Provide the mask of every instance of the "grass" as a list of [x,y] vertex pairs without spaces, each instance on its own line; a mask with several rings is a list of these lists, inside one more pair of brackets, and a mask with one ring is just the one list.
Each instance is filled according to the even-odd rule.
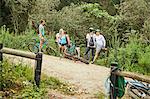
[[[150,45],[146,44],[143,44],[138,35],[134,34],[130,36],[129,39],[128,43],[125,45],[120,42],[120,39],[112,36],[112,40],[108,41],[112,43],[109,45],[113,47],[109,49],[109,55],[107,58],[105,53],[100,53],[100,58],[97,59],[96,64],[102,66],[110,67],[110,63],[113,61],[115,61],[115,57],[113,56],[117,56],[117,59],[120,67],[123,70],[140,73],[146,75],[150,75],[150,69],[149,64],[150,66],[150,61],[148,60],[150,56]],[[10,34],[8,30],[4,27],[3,26],[0,30],[0,42],[2,42],[3,43],[5,47],[7,47],[15,49],[28,50],[27,46],[32,40],[32,38],[36,38],[38,37],[37,34],[34,34],[34,31],[27,31],[22,35],[18,35]],[[49,45],[53,47],[53,48],[57,50],[57,48],[55,44],[54,34],[52,35],[47,37]],[[85,48],[86,47],[81,47],[81,56],[84,56]],[[116,51],[115,52],[115,47],[118,50]],[[117,55],[114,54],[117,53]]]
[[101,92],[99,92],[94,95],[96,99],[105,99],[105,95]]
[[26,65],[20,64],[13,64],[7,60],[5,59],[2,64],[1,62],[0,64],[2,71],[3,72],[0,72],[1,77],[0,78],[1,81],[0,86],[0,98],[23,98],[36,99],[40,97],[41,98],[48,98],[48,90],[55,90],[59,91],[63,94],[70,95],[74,95],[76,89],[69,84],[65,82],[61,81],[57,78],[53,77],[48,77],[44,74],[42,74],[40,88],[37,88],[35,84],[34,85],[33,74],[32,68]]

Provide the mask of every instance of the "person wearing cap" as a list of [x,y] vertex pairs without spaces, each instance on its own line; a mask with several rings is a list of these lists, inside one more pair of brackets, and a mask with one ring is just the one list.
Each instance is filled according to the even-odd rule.
[[[86,51],[84,55],[84,57],[85,59],[90,60],[90,49],[92,53],[92,60],[93,62],[95,51],[94,53],[96,45],[96,40],[94,32],[94,29],[93,28],[89,28],[90,31],[91,32],[86,35],[86,44],[87,46]],[[88,53],[88,57],[86,58],[86,57]]]
[[106,41],[104,37],[101,33],[99,29],[96,29],[96,53],[94,58],[92,62],[90,63],[94,63],[97,58],[98,57],[100,52],[103,47],[104,49],[106,45]]

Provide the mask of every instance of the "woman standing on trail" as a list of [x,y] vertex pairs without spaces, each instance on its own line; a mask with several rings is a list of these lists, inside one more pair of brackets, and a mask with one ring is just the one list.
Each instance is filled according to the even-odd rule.
[[101,34],[99,29],[97,29],[96,32],[96,53],[94,59],[91,63],[94,63],[97,58],[98,57],[100,52],[102,48],[105,48],[106,44],[106,42],[104,36]]
[[67,46],[70,45],[70,40],[69,36],[66,31],[64,31],[61,33],[60,40],[60,44],[61,48],[60,52],[63,53],[65,52]]

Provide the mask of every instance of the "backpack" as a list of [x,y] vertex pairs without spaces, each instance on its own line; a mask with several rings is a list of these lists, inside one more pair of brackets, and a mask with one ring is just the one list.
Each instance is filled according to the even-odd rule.
[[118,76],[117,81],[118,79],[117,83],[117,87],[116,85],[117,89],[117,94],[116,92],[117,97],[121,98],[122,97],[124,96],[125,92],[125,80],[123,76]]
[[89,46],[94,46],[94,41],[92,36],[90,39]]

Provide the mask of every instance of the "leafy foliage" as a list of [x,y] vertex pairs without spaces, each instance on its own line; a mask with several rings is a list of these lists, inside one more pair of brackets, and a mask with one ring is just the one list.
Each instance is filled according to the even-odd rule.
[[[27,49],[23,47],[24,43],[29,43],[33,34],[30,29],[32,19],[38,23],[42,19],[46,19],[46,33],[51,31],[50,44],[54,47],[54,36],[59,30],[61,28],[65,29],[71,37],[73,41],[77,38],[81,40],[81,44],[85,42],[85,35],[89,32],[88,29],[90,27],[94,27],[95,29],[99,28],[102,32],[106,39],[107,43],[107,47],[109,47],[110,51],[109,57],[100,59],[98,59],[97,64],[107,65],[108,66],[110,62],[114,60],[114,56],[117,52],[119,62],[124,69],[144,73],[144,70],[149,70],[148,67],[149,61],[144,57],[149,57],[149,51],[144,48],[149,48],[150,37],[149,32],[150,34],[150,21],[149,17],[150,13],[150,4],[149,0],[98,0],[100,1],[94,0],[67,0],[69,1],[63,0],[26,0],[28,1],[20,0],[15,1],[13,0],[3,0],[3,4],[2,6],[6,8],[0,11],[6,11],[7,8],[14,8],[7,12],[13,14],[14,14],[14,20],[11,20],[16,24],[15,22],[21,22],[21,25],[19,25],[19,28],[23,26],[24,29],[28,26],[23,24],[29,24],[28,28],[25,32],[21,33],[26,35],[19,35],[10,34],[6,28],[2,28],[0,34],[0,40],[4,43],[6,47],[16,48],[23,49]],[[29,18],[23,18],[24,22],[17,19],[23,13]],[[85,48],[81,48],[81,55],[84,55]],[[101,54],[101,58],[105,55]],[[134,37],[137,39],[133,40],[133,38]],[[30,1],[31,5],[28,5]],[[147,71],[145,73],[146,74],[149,72]],[[27,10],[29,13],[27,14]],[[3,14],[7,14],[5,13],[3,12]],[[126,60],[125,62],[122,60]],[[142,65],[141,66],[136,65]]]

